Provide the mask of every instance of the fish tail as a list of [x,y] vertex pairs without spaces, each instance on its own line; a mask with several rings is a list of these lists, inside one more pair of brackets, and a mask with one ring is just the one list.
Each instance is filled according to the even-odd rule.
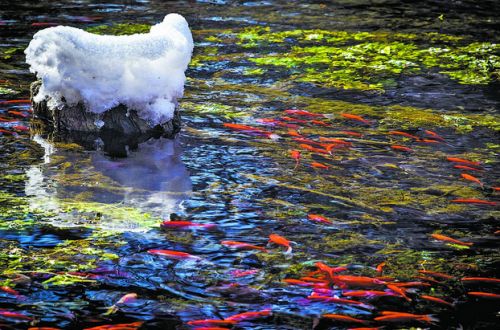
[[292,254],[292,247],[290,246],[288,246],[287,250],[283,253],[287,256],[291,256]]
[[437,318],[433,315],[429,314],[422,318],[422,320],[423,320],[429,323],[435,323],[439,322],[439,319]]

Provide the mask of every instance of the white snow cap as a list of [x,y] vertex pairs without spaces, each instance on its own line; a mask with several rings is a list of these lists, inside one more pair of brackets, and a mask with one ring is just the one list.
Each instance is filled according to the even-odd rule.
[[180,14],[168,14],[161,23],[152,26],[149,33],[124,36],[95,35],[74,27],[60,26],[44,29],[36,33],[25,52],[30,69],[42,82],[42,86],[34,101],[39,102],[49,97],[49,106],[60,108],[64,105],[62,97],[70,106],[82,101],[89,112],[102,113],[120,104],[137,111],[139,116],[153,125],[160,124],[172,119],[177,98],[182,97],[185,79],[185,72],[191,58],[193,47],[193,40],[187,21]]

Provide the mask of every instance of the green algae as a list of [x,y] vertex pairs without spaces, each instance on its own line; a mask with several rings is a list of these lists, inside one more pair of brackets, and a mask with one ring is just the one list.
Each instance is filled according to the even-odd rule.
[[102,35],[128,35],[140,33],[147,33],[150,31],[151,25],[143,24],[121,23],[110,25],[99,25],[86,28],[86,31],[92,33]]
[[238,118],[246,117],[249,116],[248,112],[239,110],[239,108],[226,105],[218,103],[210,103],[208,102],[200,104],[195,103],[191,102],[183,102],[182,107],[185,111],[189,111],[194,115],[211,116],[219,118],[223,118],[232,120]]

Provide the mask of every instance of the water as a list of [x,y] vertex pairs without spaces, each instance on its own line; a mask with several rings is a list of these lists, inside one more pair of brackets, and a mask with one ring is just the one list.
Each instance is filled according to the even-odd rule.
[[[317,329],[347,329],[357,324],[318,318],[330,312],[372,320],[385,310],[434,315],[440,321],[430,324],[416,320],[398,323],[370,322],[370,326],[484,329],[494,328],[499,301],[469,296],[468,291],[498,292],[498,284],[460,282],[463,276],[495,277],[499,264],[496,232],[498,228],[498,206],[453,203],[452,199],[471,198],[498,202],[498,135],[498,45],[496,2],[430,2],[418,3],[345,1],[332,4],[267,1],[245,2],[221,1],[176,2],[134,1],[33,3],[19,1],[0,4],[1,100],[28,99],[31,80],[22,52],[35,31],[50,24],[65,24],[87,29],[102,25],[119,27],[113,33],[142,28],[118,23],[154,24],[170,11],[184,14],[191,26],[196,44],[182,105],[183,126],[179,139],[108,148],[107,141],[82,138],[64,144],[37,129],[37,122],[30,122],[30,103],[0,103],[1,148],[0,283],[19,292],[0,291],[0,309],[21,313],[28,317],[0,315],[0,329],[25,329],[31,325],[65,328],[88,328],[101,325],[140,322],[145,329],[191,328],[186,322],[201,319],[223,319],[242,312],[272,309],[272,314],[237,324],[238,329],[308,329],[318,322]],[[284,284],[283,279],[297,279],[315,270],[315,261],[348,268],[344,275],[378,276],[375,267],[385,260],[383,275],[401,281],[415,280],[420,269],[449,273],[454,279],[408,291],[411,302],[398,297],[353,298],[375,307],[307,300],[312,288]],[[307,139],[336,138],[353,143],[350,148],[334,148],[332,154],[306,151],[294,140],[284,123],[298,125],[296,129]],[[211,229],[159,229],[162,220],[171,218],[218,225]],[[445,158],[452,156],[481,162],[480,171],[461,171]],[[178,260],[148,253],[152,248],[182,251],[198,257]],[[294,241],[292,257],[284,254],[285,248],[267,242],[273,232]],[[225,127],[224,123],[251,125],[280,136],[276,138]],[[399,130],[432,141],[427,129],[438,133],[446,142],[424,142],[388,133]],[[469,249],[430,238],[436,232],[473,244]],[[269,252],[223,246],[220,241],[240,241],[267,248]],[[284,113],[288,109],[303,109],[326,116],[313,118]],[[138,298],[106,313],[125,294],[134,292]],[[454,303],[454,308],[424,300],[421,295],[435,296]],[[327,217],[331,224],[308,221],[309,213]],[[341,113],[358,114],[370,124],[342,117]],[[461,172],[476,176],[485,187],[461,177]],[[299,166],[290,156],[290,150],[301,150]],[[409,147],[413,152],[393,150],[394,144]],[[314,161],[326,165],[328,170],[311,166]],[[345,298],[337,286],[332,294]]]

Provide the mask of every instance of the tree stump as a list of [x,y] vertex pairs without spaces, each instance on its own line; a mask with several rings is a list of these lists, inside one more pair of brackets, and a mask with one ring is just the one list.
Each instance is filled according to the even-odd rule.
[[126,156],[126,148],[136,148],[138,144],[152,138],[166,138],[173,139],[180,130],[181,124],[180,111],[176,108],[173,119],[160,125],[152,127],[144,120],[140,118],[135,110],[129,110],[125,105],[119,105],[101,114],[92,113],[87,111],[82,103],[72,106],[65,105],[62,109],[53,109],[49,107],[46,100],[39,102],[32,101],[37,94],[43,82],[39,81],[32,82],[30,90],[34,116],[42,121],[47,131],[53,133],[54,139],[59,141],[80,143],[83,147],[94,149],[98,138],[103,144],[103,150],[115,156]]

